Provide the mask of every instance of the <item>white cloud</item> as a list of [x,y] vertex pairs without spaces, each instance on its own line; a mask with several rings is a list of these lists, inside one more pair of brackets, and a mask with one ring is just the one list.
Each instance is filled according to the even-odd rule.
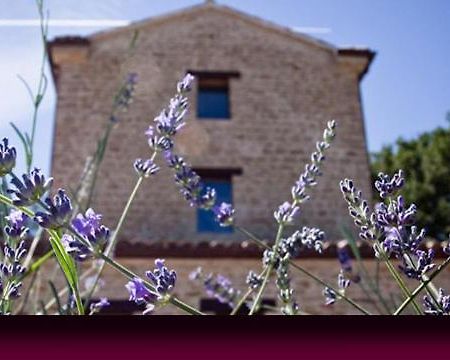
[[[47,22],[49,27],[117,27],[126,26],[130,24],[129,20],[96,19],[51,19]],[[40,19],[0,19],[0,27],[40,27]]]
[[327,27],[292,27],[291,29],[294,31],[302,33],[315,34],[330,34],[332,31],[332,29]]

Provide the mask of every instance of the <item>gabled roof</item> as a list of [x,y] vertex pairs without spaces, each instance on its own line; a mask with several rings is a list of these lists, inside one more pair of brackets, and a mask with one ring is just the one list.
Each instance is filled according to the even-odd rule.
[[214,1],[206,1],[201,4],[171,12],[163,15],[153,17],[140,21],[134,22],[127,26],[119,28],[111,29],[99,32],[88,37],[92,40],[99,40],[108,38],[132,30],[137,30],[143,28],[158,26],[170,22],[176,22],[179,18],[198,15],[209,12],[214,12],[219,13],[225,16],[236,18],[252,26],[268,31],[280,34],[292,39],[298,41],[331,51],[337,51],[337,48],[333,45],[324,41],[317,39],[306,34],[295,31],[287,27],[279,25],[224,5],[218,4]]
[[88,46],[92,42],[105,40],[127,32],[147,28],[157,27],[171,22],[175,22],[183,18],[203,15],[209,12],[213,12],[237,19],[249,25],[264,31],[271,32],[316,48],[330,52],[344,58],[350,57],[354,59],[361,58],[365,58],[364,68],[360,72],[360,79],[366,74],[371,63],[376,53],[367,48],[361,48],[349,47],[339,48],[327,42],[315,38],[306,34],[295,31],[287,27],[279,25],[224,5],[220,5],[213,1],[209,0],[197,5],[171,12],[166,14],[145,19],[145,20],[134,22],[127,26],[119,28],[110,29],[98,32],[86,37],[58,37],[48,43],[52,71],[55,65],[52,62],[52,49],[56,46]]

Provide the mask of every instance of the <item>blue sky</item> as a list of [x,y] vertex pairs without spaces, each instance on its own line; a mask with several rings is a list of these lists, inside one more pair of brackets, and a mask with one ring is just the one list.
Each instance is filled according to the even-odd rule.
[[[339,46],[353,45],[369,47],[379,53],[362,84],[363,101],[369,149],[373,151],[379,150],[383,144],[393,143],[397,137],[411,138],[424,131],[447,125],[445,116],[450,107],[450,0],[284,0],[272,1],[264,0],[223,0],[218,2],[288,27],[309,27],[330,29],[328,32],[309,34]],[[0,137],[9,136],[13,143],[19,143],[9,125],[10,120],[23,129],[30,129],[32,107],[24,87],[17,78],[18,73],[29,82],[32,88],[36,88],[41,52],[38,27],[0,27]],[[46,0],[51,19],[93,19],[138,20],[196,4],[202,1],[180,0],[96,0]],[[52,83],[39,114],[39,127],[37,135],[36,163],[48,173],[54,116],[55,92]],[[33,0],[0,0],[1,8],[0,19],[37,19],[37,14]],[[98,27],[50,27],[50,37],[69,34],[87,34],[103,29]]]

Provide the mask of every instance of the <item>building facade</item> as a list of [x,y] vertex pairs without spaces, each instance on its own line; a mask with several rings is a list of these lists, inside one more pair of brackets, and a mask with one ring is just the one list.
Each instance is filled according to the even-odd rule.
[[[328,154],[318,186],[311,191],[311,199],[300,210],[299,224],[318,227],[324,230],[329,240],[341,239],[340,227],[349,223],[346,206],[339,191],[339,181],[346,177],[352,178],[367,197],[371,194],[369,166],[359,83],[367,72],[375,53],[366,49],[340,48],[218,4],[208,2],[198,6],[83,38],[58,38],[49,43],[51,65],[57,89],[57,104],[52,171],[57,186],[76,189],[88,156],[94,153],[98,139],[108,121],[114,93],[127,72],[137,72],[139,79],[133,103],[113,130],[99,174],[92,205],[95,210],[104,214],[104,223],[113,229],[136,181],[133,159],[150,157],[150,151],[144,132],[174,93],[177,80],[189,71],[196,75],[196,84],[189,96],[191,104],[186,127],[176,136],[176,148],[193,166],[208,184],[217,188],[220,199],[232,202],[236,210],[236,222],[264,239],[272,239],[276,230],[273,212],[281,203],[290,198],[290,189],[309,160],[328,120],[337,119],[337,137]],[[236,231],[220,231],[207,215],[190,207],[177,190],[171,173],[158,158],[162,170],[158,175],[148,179],[140,189],[127,217],[119,242],[118,252],[120,256],[155,255],[155,246],[165,249],[168,257],[172,254],[164,244],[169,243],[179,256],[192,256],[192,245],[208,244],[201,254],[212,254],[211,244],[238,244],[246,238]],[[139,35],[131,53],[129,47],[136,30]],[[240,254],[225,252],[217,255],[236,257]],[[241,269],[243,279],[247,269]]]

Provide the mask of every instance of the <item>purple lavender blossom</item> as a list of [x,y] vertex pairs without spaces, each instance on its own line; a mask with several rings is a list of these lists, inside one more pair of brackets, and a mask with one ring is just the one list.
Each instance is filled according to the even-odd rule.
[[79,234],[86,237],[90,235],[96,231],[101,225],[102,215],[100,214],[96,214],[92,208],[90,208],[83,214],[79,214],[73,219],[72,224],[73,227],[76,231]]
[[187,165],[182,157],[175,154],[171,151],[168,151],[164,152],[164,157],[167,164],[169,168],[172,168],[177,171],[182,167]]
[[328,306],[329,306],[335,303],[337,298],[336,292],[335,292],[331,289],[328,287],[326,287],[323,291],[322,293],[325,298],[325,305]]
[[281,308],[281,312],[285,315],[295,315],[298,313],[299,307],[293,296],[294,291],[291,286],[291,283],[289,273],[289,257],[287,256],[279,260],[276,270],[277,279],[276,280],[276,285],[278,289],[278,296],[283,304]]
[[155,131],[154,127],[150,125],[146,131],[145,130],[145,135],[146,135],[148,139],[150,139],[154,136],[155,132]]
[[149,303],[154,303],[157,299],[157,295],[151,292],[146,288],[142,279],[136,277],[127,283],[125,286],[128,291],[130,296],[128,300],[133,301],[138,304]]
[[4,257],[3,261],[0,265],[1,270],[4,276],[9,277],[14,277],[22,274],[25,272],[25,268],[21,264],[22,259],[26,255],[27,251],[25,245],[25,241],[21,240],[17,245],[11,245],[5,244],[3,248]]
[[192,281],[200,279],[202,276],[202,269],[201,267],[197,267],[195,270],[189,273],[189,279]]
[[[436,266],[433,262],[435,254],[432,248],[427,251],[417,250],[414,252],[412,257],[403,257],[403,264],[399,266],[400,270],[404,272],[408,277],[419,280],[423,280],[423,276],[432,269]],[[412,262],[413,258],[417,259],[417,263],[415,264]]]
[[107,298],[106,297],[102,297],[99,301],[91,304],[90,307],[91,314],[94,313],[96,313],[100,311],[104,308],[108,306],[110,306],[110,304]]
[[426,310],[425,311],[426,314],[435,315],[450,315],[450,295],[446,295],[443,289],[441,287],[439,290],[439,296],[437,300],[439,306],[437,306],[431,298],[426,295],[424,297],[424,306]]
[[218,206],[213,207],[213,211],[215,215],[216,221],[218,221],[219,225],[223,227],[230,226],[233,224],[234,218],[234,213],[235,211],[231,204],[223,202]]
[[4,244],[2,262],[0,262],[0,291],[2,294],[2,300],[10,300],[18,298],[20,295],[20,289],[22,285],[21,278],[26,270],[22,263],[23,259],[27,252],[24,239],[22,240],[26,233],[26,228],[23,227],[23,221],[17,214],[13,214],[10,218],[9,222],[11,233],[14,233],[14,236],[10,238],[8,242]]
[[324,232],[317,228],[302,227],[302,230],[298,230],[294,232],[291,236],[286,239],[281,239],[278,252],[281,258],[288,256],[292,258],[296,258],[304,248],[309,249],[313,249],[319,253],[322,253],[323,247]]
[[407,208],[406,208],[403,196],[398,196],[397,200],[392,200],[388,206],[382,202],[378,204],[375,210],[375,214],[377,218],[377,222],[382,226],[410,226],[414,224],[416,214],[417,210],[416,206],[412,204]]
[[173,148],[173,140],[167,137],[162,137],[154,136],[148,140],[149,146],[156,151],[167,151]]
[[[137,73],[128,73],[125,83],[119,91],[115,99],[114,105],[116,109],[123,110],[121,111],[126,111],[133,100],[133,96],[135,92],[135,88],[137,83],[138,77]],[[118,119],[114,117],[114,121]]]
[[341,270],[338,276],[338,290],[339,294],[338,294],[333,290],[331,288],[327,287],[324,289],[323,294],[325,297],[325,305],[328,306],[333,304],[339,299],[339,295],[341,295],[345,294],[345,290],[350,286],[350,280],[346,279],[342,270]]
[[172,149],[173,145],[172,137],[185,125],[184,118],[186,114],[188,105],[187,97],[185,96],[186,92],[190,91],[192,82],[194,78],[189,73],[177,84],[177,94],[170,100],[169,104],[154,120],[155,126],[150,126],[145,134],[147,135],[149,144],[152,149],[156,151],[166,151]]
[[192,169],[190,165],[185,162],[183,158],[170,151],[166,151],[164,155],[167,165],[171,168],[175,170],[175,181],[180,188],[180,192],[189,203],[190,206],[208,210],[213,209],[216,202],[216,193],[215,189],[209,187],[205,187],[197,173]]
[[14,238],[23,237],[28,230],[25,226],[28,216],[21,211],[17,210],[12,210],[6,218],[9,224],[5,227],[5,231],[9,237]]
[[352,269],[351,259],[349,253],[346,248],[339,248],[337,251],[338,259],[342,269],[345,272],[352,272],[353,268]]
[[177,91],[181,93],[184,93],[190,91],[192,88],[193,80],[194,82],[195,78],[192,74],[188,73],[187,73],[183,79],[177,84]]
[[154,174],[159,171],[160,168],[150,159],[145,160],[145,161],[141,159],[136,159],[134,163],[134,167],[135,171],[139,174],[139,176],[145,177],[149,177],[149,176]]
[[363,240],[372,241],[376,240],[382,228],[376,221],[375,214],[370,213],[368,202],[362,198],[362,192],[355,187],[353,181],[349,179],[344,179],[340,184],[341,191],[348,206],[349,214],[354,220],[355,225],[359,227],[360,231],[359,235]]
[[155,287],[157,292],[160,297],[163,297],[172,292],[175,285],[177,276],[175,270],[169,270],[164,264],[165,260],[161,259],[156,259],[155,264],[156,268],[152,271],[147,271],[146,275],[151,281]]
[[232,308],[234,307],[238,298],[240,294],[240,291],[234,288],[230,279],[224,276],[219,274],[215,275],[211,273],[203,280],[204,287],[208,295],[215,298],[220,302],[224,304],[228,304]]
[[15,147],[10,147],[7,138],[3,138],[3,144],[0,143],[0,178],[10,173],[15,166],[16,162],[16,151]]
[[45,200],[45,204],[49,207],[46,210],[49,212],[36,212],[34,219],[41,227],[46,228],[55,229],[59,229],[66,226],[70,219],[72,213],[72,209],[71,202],[69,198],[63,189],[59,189],[57,193],[52,200],[50,197]]
[[392,178],[388,175],[381,173],[378,174],[378,180],[375,181],[375,187],[379,193],[381,198],[384,199],[387,197],[392,195],[403,187],[405,180],[403,171],[399,170]]
[[382,245],[385,251],[389,254],[393,254],[397,257],[401,257],[402,253],[406,251],[414,253],[417,249],[425,236],[425,229],[419,231],[414,224],[415,217],[417,210],[414,204],[406,208],[403,198],[400,196],[395,200],[391,199],[389,206],[382,203],[376,206],[374,214],[375,220],[380,229],[380,233],[384,234],[384,238]]
[[254,271],[250,270],[247,276],[246,280],[246,284],[252,289],[256,289],[260,287],[262,285],[263,279],[260,275],[256,274]]
[[98,250],[105,246],[109,239],[110,231],[108,228],[101,224],[102,215],[95,213],[93,209],[89,209],[83,214],[78,214],[72,221],[72,228],[78,235],[84,239],[84,242],[77,238],[66,234],[61,238],[67,252],[72,254],[77,261],[83,261],[92,257],[94,251]]
[[292,204],[288,202],[284,202],[283,204],[279,206],[278,210],[274,212],[274,216],[278,223],[281,224],[291,224],[293,221],[295,216],[298,212],[299,211],[299,207]]
[[63,234],[61,238],[62,246],[63,244],[64,249],[78,261],[84,261],[92,257],[92,249],[81,242],[77,239],[67,234]]
[[28,206],[33,204],[37,202],[50,188],[53,182],[52,177],[46,180],[44,176],[39,169],[35,168],[29,175],[24,174],[22,177],[22,181],[15,177],[10,182],[17,188],[14,190],[9,188],[7,192],[16,196],[16,199],[13,199],[13,204],[16,206]]
[[306,194],[307,189],[317,185],[317,179],[321,174],[320,167],[325,158],[324,151],[330,147],[331,143],[335,136],[335,132],[336,122],[334,120],[327,122],[327,127],[324,131],[323,136],[323,140],[316,143],[316,151],[311,154],[311,163],[307,164],[303,173],[301,173],[298,180],[292,188],[291,192],[294,204],[299,204],[309,199],[309,195]]
[[337,252],[338,260],[341,266],[342,271],[345,275],[349,276],[354,283],[358,283],[361,279],[359,275],[360,274],[354,273],[351,259],[350,255],[348,251],[345,247],[340,247],[342,248],[338,248]]

